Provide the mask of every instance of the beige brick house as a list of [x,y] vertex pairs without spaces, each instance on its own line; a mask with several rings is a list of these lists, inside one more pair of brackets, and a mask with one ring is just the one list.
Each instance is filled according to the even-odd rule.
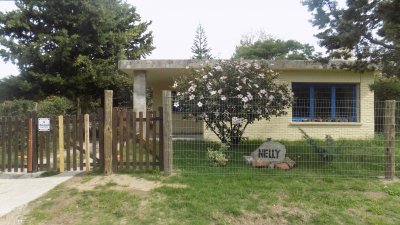
[[[374,82],[374,73],[359,73],[335,69],[334,64],[326,65],[309,61],[274,61],[269,62],[273,70],[280,72],[280,80],[289,84],[293,91],[295,100],[292,108],[288,110],[288,115],[277,118],[273,118],[269,121],[260,121],[248,126],[244,136],[251,138],[264,139],[268,138],[293,140],[302,138],[298,128],[304,129],[310,136],[324,138],[328,134],[335,138],[343,138],[362,139],[374,137],[374,95],[368,86]],[[153,91],[153,107],[156,108],[161,105],[161,91],[171,89],[174,77],[182,76],[188,68],[199,68],[207,62],[200,60],[123,60],[118,63],[120,70],[133,77],[134,83],[134,100],[133,107],[135,111],[144,111],[146,106],[146,86],[150,86]],[[173,124],[173,131],[175,135],[180,136],[194,135],[207,139],[216,139],[215,135],[204,127],[202,122],[182,120],[180,115],[175,113]]]

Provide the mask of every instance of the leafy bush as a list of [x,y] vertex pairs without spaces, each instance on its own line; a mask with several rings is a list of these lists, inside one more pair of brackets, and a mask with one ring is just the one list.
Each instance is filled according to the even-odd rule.
[[317,141],[310,137],[305,131],[300,128],[299,129],[300,131],[303,135],[303,137],[319,157],[321,161],[325,162],[329,162],[333,161],[334,157],[334,151],[340,147],[336,146],[334,141],[332,137],[330,135],[326,135],[325,142],[325,144],[323,145],[318,144]]
[[27,112],[34,110],[35,106],[35,102],[29,100],[21,99],[16,99],[18,100],[6,101],[2,102],[0,105],[0,116],[22,116],[26,115]]
[[370,89],[374,91],[375,96],[375,100],[381,101],[388,100],[400,100],[400,79],[396,77],[381,77],[375,79],[374,83],[370,85]]
[[64,115],[68,113],[71,113],[74,108],[72,101],[71,101],[65,97],[54,96],[50,96],[45,99],[39,102],[38,109],[38,115],[41,116],[60,115]]
[[228,161],[228,159],[226,153],[229,147],[227,145],[223,144],[217,149],[214,148],[216,147],[207,148],[207,157],[211,165],[216,166],[226,166]]
[[287,84],[278,81],[278,74],[270,69],[265,61],[256,61],[231,60],[227,61],[219,61],[213,66],[208,65],[198,70],[192,70],[192,73],[181,77],[175,80],[173,87],[176,92],[176,98],[174,101],[174,106],[176,110],[182,112],[186,118],[193,118],[204,121],[208,129],[215,133],[222,143],[238,144],[242,139],[243,134],[247,126],[257,120],[265,119],[268,120],[273,116],[277,117],[286,114],[286,109],[290,107],[292,100],[292,94]]

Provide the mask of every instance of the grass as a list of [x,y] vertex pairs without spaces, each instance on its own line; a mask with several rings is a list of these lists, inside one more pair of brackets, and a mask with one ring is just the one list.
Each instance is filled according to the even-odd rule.
[[[135,190],[113,181],[97,185],[89,190],[76,188],[80,185],[92,185],[99,177],[99,171],[87,173],[57,187],[31,205],[32,209],[27,216],[26,224],[239,224],[389,224],[400,224],[400,182],[383,182],[376,177],[383,175],[383,139],[379,137],[372,140],[338,140],[336,145],[341,146],[334,153],[334,160],[329,163],[322,163],[305,141],[281,141],[286,147],[288,156],[296,161],[295,169],[287,171],[264,169],[255,169],[245,164],[243,155],[250,155],[263,141],[247,141],[227,152],[229,159],[227,167],[212,167],[206,158],[206,148],[216,144],[212,142],[198,141],[174,141],[174,167],[177,175],[166,178],[161,176],[160,171],[156,170],[146,173],[142,171],[134,173],[137,178],[162,183],[149,192]],[[118,173],[131,177],[132,170],[119,169]],[[399,146],[395,156],[400,160]]]
[[[341,139],[334,142],[336,147],[333,153],[333,161],[328,163],[320,160],[318,156],[308,144],[304,141],[280,141],[286,146],[286,155],[297,162],[295,168],[289,171],[283,171],[267,169],[256,169],[252,168],[246,164],[243,156],[251,154],[264,141],[258,140],[246,141],[231,149],[226,153],[229,159],[227,166],[223,167],[210,167],[210,164],[206,157],[208,147],[215,145],[213,142],[199,141],[174,141],[174,166],[185,174],[210,175],[220,174],[225,175],[251,174],[262,175],[268,175],[302,176],[306,174],[313,177],[324,177],[328,176],[335,177],[375,177],[384,175],[384,142],[382,137],[376,137],[375,139],[367,140],[347,140]],[[396,150],[396,160],[400,162],[400,147],[398,146]],[[400,170],[399,164],[397,164],[397,171]],[[319,144],[324,145],[324,142],[318,141]]]
[[[73,184],[62,184],[34,203],[34,207],[27,217],[26,224],[180,224],[400,224],[400,183],[385,183],[376,179],[372,180],[360,179],[346,179],[295,177],[291,178],[275,176],[271,177],[246,175],[230,176],[176,176],[160,179],[163,185],[147,193],[127,189],[112,182],[103,185],[99,185],[92,190],[86,191],[77,190]],[[86,176],[72,178],[80,182],[88,182]],[[97,176],[91,173],[87,176]]]

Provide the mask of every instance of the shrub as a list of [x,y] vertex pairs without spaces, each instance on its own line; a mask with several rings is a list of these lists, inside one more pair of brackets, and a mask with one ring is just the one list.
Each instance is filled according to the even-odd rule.
[[337,149],[341,146],[335,146],[335,142],[333,139],[330,135],[326,135],[324,145],[320,145],[317,141],[309,136],[305,131],[300,128],[299,129],[302,134],[303,134],[303,138],[306,140],[309,145],[315,152],[318,156],[322,162],[329,162],[333,161],[336,149]]
[[216,149],[212,147],[207,148],[207,157],[209,161],[212,166],[226,166],[228,161],[228,159],[226,153],[229,147],[227,145],[223,144],[217,149]]
[[373,90],[377,101],[392,100],[400,100],[400,82],[399,78],[395,77],[381,77],[375,79],[374,83],[370,85],[371,90]]
[[213,66],[207,65],[200,69],[196,70],[192,69],[190,74],[182,76],[175,80],[173,87],[176,92],[176,98],[173,103],[175,110],[183,113],[185,118],[193,118],[204,121],[208,129],[215,133],[222,143],[238,144],[242,139],[243,134],[247,126],[257,120],[265,119],[268,120],[273,116],[277,117],[286,114],[286,109],[290,107],[292,100],[292,94],[287,84],[278,81],[278,74],[270,69],[265,61],[258,61],[231,60],[227,61],[219,61]]
[[6,101],[2,102],[0,105],[0,116],[22,116],[26,115],[27,112],[34,110],[35,104],[35,102],[29,100],[21,99],[16,99],[18,100]]
[[70,113],[71,113],[74,108],[72,101],[71,101],[65,97],[54,96],[50,96],[45,99],[39,102],[38,109],[38,115],[41,116],[60,115],[64,115]]

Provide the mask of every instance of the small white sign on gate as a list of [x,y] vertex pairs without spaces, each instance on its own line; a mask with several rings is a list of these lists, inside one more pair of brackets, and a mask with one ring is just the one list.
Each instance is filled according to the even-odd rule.
[[50,131],[50,118],[38,118],[38,131]]

